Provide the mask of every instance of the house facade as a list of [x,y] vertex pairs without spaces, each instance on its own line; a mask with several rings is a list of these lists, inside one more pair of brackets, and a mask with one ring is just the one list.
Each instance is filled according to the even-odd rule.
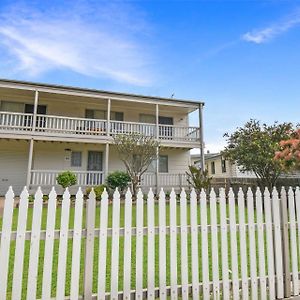
[[[185,172],[188,168],[190,160],[190,149],[197,148],[203,150],[202,129],[202,114],[203,102],[135,95],[46,84],[42,84],[9,80],[0,80],[0,195],[4,194],[9,186],[13,185],[15,191],[19,192],[26,185],[30,190],[40,186],[46,191],[56,184],[56,177],[58,173],[67,170],[73,171],[77,177],[77,187],[95,186],[104,183],[107,174],[116,170],[126,170],[119,158],[113,142],[113,135],[136,132],[156,138],[160,143],[158,158],[149,168],[142,181],[142,187],[179,186],[186,185]],[[189,113],[199,109],[199,126],[189,126]]]

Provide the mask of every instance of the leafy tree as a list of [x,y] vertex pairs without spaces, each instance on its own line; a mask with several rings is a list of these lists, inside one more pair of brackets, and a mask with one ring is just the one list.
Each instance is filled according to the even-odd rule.
[[227,133],[223,136],[227,138],[228,144],[222,154],[231,161],[237,164],[242,171],[253,171],[258,179],[259,186],[263,187],[267,187],[271,189],[275,185],[279,175],[283,173],[284,169],[282,165],[279,161],[274,159],[274,153],[280,149],[279,144],[281,140],[287,139],[292,128],[292,123],[284,123],[280,124],[276,121],[273,125],[261,124],[258,120],[251,119],[242,127],[238,128],[235,132],[230,135]]
[[187,176],[187,180],[190,185],[195,189],[197,193],[201,193],[201,189],[203,189],[207,191],[210,189],[212,177],[209,177],[208,174],[208,170],[205,170],[203,173],[202,170],[193,165],[191,165],[189,166],[189,170],[190,171],[186,172]]
[[76,184],[77,183],[77,179],[75,174],[73,172],[69,171],[65,171],[65,172],[60,173],[56,178],[58,184],[62,186],[64,188],[69,187]]
[[137,133],[133,133],[129,134],[115,135],[114,140],[119,156],[125,165],[128,174],[131,180],[133,193],[134,197],[136,195],[138,186],[140,185],[142,175],[145,173],[151,163],[156,157],[156,153],[159,143],[152,137]]
[[276,160],[280,161],[284,168],[288,171],[294,170],[296,169],[300,169],[300,129],[297,130],[292,132],[288,138],[287,140],[283,140],[279,143],[280,149],[280,150],[276,152],[275,156],[275,160]]

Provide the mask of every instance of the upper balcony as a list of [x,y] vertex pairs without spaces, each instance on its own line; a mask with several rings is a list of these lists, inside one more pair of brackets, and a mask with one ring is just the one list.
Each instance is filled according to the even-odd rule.
[[[195,101],[187,101],[164,98],[117,93],[60,86],[48,85],[4,80],[0,80],[0,138],[32,138],[42,140],[101,143],[112,143],[114,135],[120,134],[139,133],[159,139],[162,146],[168,147],[184,147],[189,148],[200,147],[201,141],[201,117],[198,126],[189,126],[189,114],[201,109],[203,104]],[[201,114],[195,114],[193,119],[197,119]]]
[[[149,136],[156,136],[156,125],[148,123],[117,121],[112,121],[108,122],[107,120],[82,118],[67,117],[48,115],[36,115],[35,122],[33,114],[24,113],[6,112],[0,111],[0,133],[9,133],[41,136],[71,138],[71,137],[99,140],[107,139],[111,140],[113,135],[135,133],[140,133]],[[200,140],[200,132],[199,127],[191,127],[170,125],[158,124],[158,137],[161,142],[171,144],[175,142],[197,144]]]

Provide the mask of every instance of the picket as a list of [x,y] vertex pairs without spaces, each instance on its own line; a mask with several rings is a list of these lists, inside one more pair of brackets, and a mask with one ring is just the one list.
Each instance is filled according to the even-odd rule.
[[275,276],[274,255],[273,234],[273,230],[272,211],[271,206],[270,193],[267,188],[265,188],[264,195],[264,211],[266,227],[266,241],[267,243],[266,248],[267,256],[268,276],[269,299],[275,299],[276,292],[275,294]]
[[36,288],[37,284],[38,266],[40,242],[41,223],[42,219],[43,199],[42,192],[39,186],[36,192],[34,198],[33,217],[32,221],[31,238],[30,244],[29,265],[28,273],[27,294],[27,299],[36,299]]
[[241,188],[240,187],[238,194],[238,205],[239,225],[240,247],[240,262],[241,268],[242,290],[242,299],[245,300],[249,298],[248,274],[247,253],[246,233],[245,220],[245,209],[244,198],[244,194]]
[[167,296],[166,295],[166,203],[165,194],[162,188],[159,194],[159,295],[160,299],[165,300]]
[[277,297],[279,298],[283,298],[284,294],[283,289],[283,276],[282,255],[282,246],[281,239],[282,241],[281,233],[281,229],[279,201],[278,193],[275,187],[272,192],[272,203],[273,213],[274,231],[274,235],[275,257],[275,267],[276,271],[277,291]]
[[49,195],[47,215],[46,236],[45,242],[44,259],[43,275],[42,288],[42,299],[50,299],[51,297],[52,270],[53,256],[54,237],[56,209],[56,199],[57,195],[53,187]]
[[5,196],[5,202],[3,216],[2,229],[0,249],[0,270],[1,268],[0,277],[0,299],[6,299],[7,284],[7,280],[9,263],[9,256],[10,246],[12,227],[13,210],[14,204],[14,193],[11,186]]
[[118,294],[119,272],[119,238],[120,216],[120,194],[118,190],[117,188],[113,195],[113,206],[112,229],[112,241],[111,264],[111,299],[114,300],[118,299]]
[[290,243],[291,255],[292,269],[293,295],[297,295],[299,294],[299,290],[298,269],[298,263],[297,244],[296,227],[295,208],[294,197],[294,193],[291,187],[290,186],[288,193],[288,207],[289,213],[290,235]]
[[218,235],[217,218],[216,197],[216,195],[214,189],[212,189],[210,195],[210,205],[211,227],[211,242],[212,260],[212,264],[213,286],[213,298],[215,299],[219,299],[220,297],[219,282],[219,262],[218,253],[219,249],[214,245],[218,245]]
[[23,263],[24,256],[25,236],[27,219],[28,205],[28,200],[29,194],[25,186],[20,196],[19,210],[18,219],[17,234],[15,250],[15,256],[14,265],[13,278],[12,295],[12,299],[16,300],[21,299],[22,287]]
[[182,295],[182,299],[188,299],[188,253],[187,232],[187,203],[186,194],[184,190],[183,188],[180,194],[180,226],[181,232],[180,230],[181,238],[181,277]]
[[200,210],[201,222],[201,244],[202,250],[201,254],[202,272],[202,283],[203,291],[202,289],[203,298],[205,299],[209,299],[210,295],[209,282],[209,268],[208,261],[209,263],[208,252],[208,239],[207,218],[207,201],[206,194],[203,189],[200,194]]
[[148,237],[148,241],[147,246],[148,244],[147,257],[147,299],[154,299],[155,297],[154,291],[155,285],[155,244],[154,223],[154,195],[151,188],[148,194],[147,203],[147,219],[148,231],[147,233]]
[[264,228],[262,201],[262,197],[261,192],[259,188],[257,188],[255,196],[256,200],[257,232],[258,238],[258,242],[259,256],[258,254],[259,262],[259,267],[260,289],[260,299],[262,300],[267,299],[266,275],[265,268],[265,251],[264,232]]
[[[53,272],[57,272],[56,299],[64,299],[67,282],[66,273],[69,240],[73,240],[71,257],[72,261],[69,299],[85,298],[90,299],[141,299],[146,298],[175,299],[179,297],[183,299],[215,299],[248,299],[250,286],[252,299],[277,299],[290,292],[294,295],[299,295],[297,229],[300,240],[300,192],[298,186],[295,191],[291,187],[288,192],[288,222],[289,230],[286,234],[281,224],[283,207],[279,203],[286,200],[283,192],[279,198],[276,190],[272,190],[272,199],[268,190],[264,191],[263,197],[258,188],[254,195],[249,188],[245,197],[241,188],[236,196],[231,188],[228,194],[221,187],[218,198],[214,189],[208,195],[202,189],[198,207],[195,189],[188,196],[183,189],[178,196],[173,188],[167,200],[162,188],[158,200],[158,226],[155,225],[156,200],[151,188],[147,196],[147,223],[144,228],[144,195],[139,189],[135,205],[130,190],[126,192],[124,202],[124,228],[120,228],[121,214],[121,198],[118,190],[114,191],[112,202],[112,228],[108,219],[110,206],[108,192],[104,191],[101,197],[100,222],[99,228],[95,228],[95,218],[96,201],[94,191],[85,199],[80,188],[76,195],[73,230],[69,229],[71,198],[68,188],[64,193],[61,208],[60,229],[55,231],[57,199],[55,189],[51,190],[48,203],[46,230],[41,230],[43,194],[40,188],[35,193],[33,208],[33,219],[30,231],[26,231],[28,206],[28,191],[24,189],[20,198],[16,231],[12,231],[14,195],[11,187],[6,195],[1,233],[0,256],[0,299],[6,299],[8,275],[11,265],[9,258],[11,243],[16,242],[14,260],[12,264],[13,275],[10,279],[12,286],[11,299],[22,299],[24,273],[23,268],[25,241],[30,239],[29,265],[28,270],[27,299],[36,299],[40,251],[39,246],[41,240],[45,240],[45,253],[42,265],[42,299],[50,299],[53,294],[51,279]],[[99,237],[97,295],[93,294],[94,246],[94,239]],[[290,249],[292,285],[284,284],[285,257],[284,246]],[[83,295],[79,295],[79,287],[82,262],[84,267]],[[106,291],[106,267],[110,262],[110,291]],[[111,261],[107,263],[107,236],[111,237]],[[82,220],[84,203],[88,203],[85,209],[87,215],[86,228],[82,228]],[[135,260],[136,279],[134,290],[132,288],[132,265]],[[81,245],[84,240],[86,245],[84,261],[81,261]],[[123,271],[123,291],[119,291],[120,270]],[[166,203],[168,199],[170,223],[166,224]],[[131,251],[133,235],[135,237],[136,247],[134,257]],[[57,271],[53,269],[53,258],[58,255]],[[55,239],[59,241],[58,253],[53,252]],[[120,251],[124,252],[123,269],[119,260]],[[147,288],[144,287],[145,267],[147,264]],[[132,225],[134,207],[136,211],[136,227]],[[120,248],[120,236],[124,238],[124,248]],[[147,257],[144,257],[143,248],[147,243]],[[156,253],[155,240],[158,236],[158,253]],[[155,270],[158,264],[158,280],[156,283]],[[167,254],[171,260],[167,271]],[[170,278],[170,286],[167,286],[167,273]],[[198,212],[200,208],[200,224],[198,224]],[[178,265],[181,271],[178,282]],[[235,217],[238,213],[238,223]],[[168,239],[170,243],[167,248]],[[200,268],[202,275],[200,279]]]
[[251,288],[251,298],[254,300],[258,298],[257,283],[257,273],[256,252],[256,240],[255,236],[254,215],[254,211],[253,194],[251,189],[249,186],[247,193],[247,204],[248,220],[249,242],[250,253],[249,251],[250,259],[250,266]]
[[177,299],[178,297],[177,282],[177,214],[176,195],[174,190],[173,188],[170,194],[170,275],[171,295],[171,299]]
[[63,299],[65,295],[66,272],[67,255],[68,239],[69,216],[70,208],[70,195],[69,190],[67,187],[64,192],[63,197],[61,209],[60,235],[59,244],[58,266],[57,275],[57,288],[56,299]]
[[191,234],[191,260],[192,270],[192,288],[193,292],[192,293],[193,299],[199,299],[199,257],[198,250],[199,252],[198,245],[198,227],[197,210],[198,212],[197,205],[197,197],[196,193],[194,189],[192,189],[192,191],[190,195],[190,212]]
[[227,222],[226,201],[225,189],[221,187],[220,192],[220,214],[221,236],[221,244],[222,248],[221,252],[222,266],[222,276],[223,286],[222,288],[223,300],[226,300],[230,298],[229,282],[228,261],[228,237]]
[[70,300],[74,300],[78,299],[79,295],[79,286],[80,264],[81,245],[82,229],[82,224],[83,202],[83,194],[81,189],[79,187],[79,189],[76,195],[75,209],[74,218],[74,232],[72,250],[72,264],[71,281],[71,285]]
[[136,207],[136,287],[135,285],[136,293],[136,297],[137,299],[141,299],[143,295],[143,225],[144,219],[143,221],[144,216],[143,207],[143,194],[141,190],[140,188],[137,194]]
[[124,260],[123,287],[124,299],[130,299],[131,283],[131,238],[132,216],[132,195],[129,189],[128,189],[125,196],[125,211],[124,232]]
[[99,242],[99,246],[98,273],[98,288],[97,286],[98,298],[100,300],[105,300],[106,282],[106,267],[107,245],[107,237],[108,215],[108,194],[106,190],[107,189],[105,189],[101,196],[101,202],[100,219]]
[[228,195],[229,199],[229,212],[230,234],[231,259],[231,267],[232,287],[233,299],[236,300],[240,299],[239,294],[239,279],[238,262],[237,241],[236,225],[235,206],[235,197],[232,189],[231,187]]

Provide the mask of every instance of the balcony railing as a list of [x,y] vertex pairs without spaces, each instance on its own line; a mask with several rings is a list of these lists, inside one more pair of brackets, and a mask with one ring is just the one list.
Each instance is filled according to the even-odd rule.
[[[57,185],[56,179],[59,173],[63,172],[63,170],[32,170],[31,175],[30,186],[50,186]],[[104,176],[104,172],[100,171],[71,171],[76,175],[77,179],[77,186],[95,186],[103,184],[105,179]],[[162,187],[187,187],[188,185],[187,178],[186,174],[159,173],[158,176],[158,185]],[[141,185],[143,187],[156,187],[156,173],[145,173],[142,178]]]
[[[154,124],[132,122],[114,121],[110,121],[110,127],[107,126],[107,120],[68,117],[47,115],[36,115],[35,125],[33,114],[6,112],[0,112],[0,131],[4,131],[8,130],[13,131],[32,131],[34,126],[36,132],[47,134],[80,136],[104,136],[108,135],[108,130],[110,135],[132,133],[141,133],[147,136],[156,136],[156,125]],[[200,131],[198,127],[189,127],[170,125],[159,125],[158,132],[160,140],[169,141],[191,142],[196,144],[200,139]]]
[[[31,173],[31,177],[30,184],[33,186],[50,186],[57,185],[57,183],[56,179],[58,175],[59,174],[64,171],[60,170],[32,170]],[[76,185],[81,186],[95,186],[100,185],[104,183],[104,172],[100,171],[72,171],[76,176],[77,177],[77,181]]]

